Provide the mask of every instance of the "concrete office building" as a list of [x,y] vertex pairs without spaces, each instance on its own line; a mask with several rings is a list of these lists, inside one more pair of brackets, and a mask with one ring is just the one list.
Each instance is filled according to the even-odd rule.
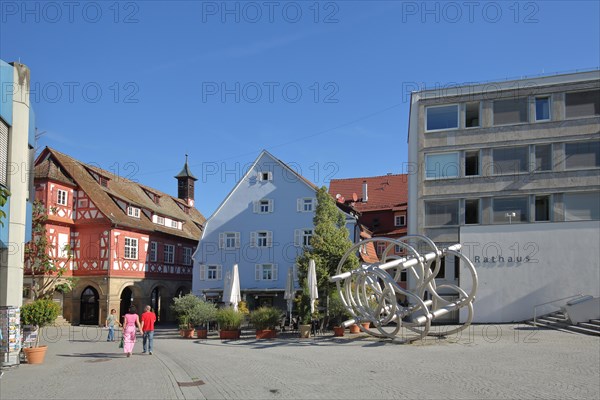
[[[524,320],[531,317],[535,305],[580,293],[598,296],[600,292],[600,257],[598,246],[600,238],[600,70],[412,92],[409,126],[409,164],[413,170],[409,177],[408,234],[425,234],[440,244],[461,243],[465,252],[473,261],[480,279],[475,318],[475,322],[503,322]],[[448,261],[442,270],[438,283],[458,283],[469,288],[466,275],[461,277],[461,265]]]

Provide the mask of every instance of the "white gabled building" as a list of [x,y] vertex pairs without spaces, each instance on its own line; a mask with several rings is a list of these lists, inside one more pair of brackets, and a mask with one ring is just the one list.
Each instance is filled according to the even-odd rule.
[[[292,269],[296,278],[296,258],[310,242],[314,228],[313,223],[316,207],[316,193],[317,187],[264,149],[252,165],[213,214],[207,221],[194,257],[193,293],[218,302],[222,295],[225,276],[236,263],[239,267],[240,285],[242,297],[251,309],[261,305],[271,305],[285,309],[284,294],[288,270]],[[350,239],[354,240],[355,220],[347,214]],[[294,284],[299,287],[297,280]]]

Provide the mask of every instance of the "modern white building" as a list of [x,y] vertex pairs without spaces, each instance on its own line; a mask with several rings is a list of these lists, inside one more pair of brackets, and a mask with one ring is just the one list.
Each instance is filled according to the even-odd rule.
[[10,64],[0,60],[0,188],[10,191],[7,202],[0,208],[6,216],[0,225],[0,306],[22,306],[24,255],[24,244],[31,239],[31,207],[34,195],[33,186],[33,163],[35,139],[35,118],[29,102],[30,72],[28,66],[15,62]]
[[[476,266],[480,281],[475,307],[475,322],[509,322],[532,318],[534,306],[580,293],[600,296],[600,260],[598,251],[600,225],[600,70],[412,92],[409,126],[409,163],[413,172],[409,175],[408,234],[425,234],[440,244],[461,243]],[[461,276],[461,266],[451,260],[443,266],[437,282],[459,283],[468,287],[467,276]]]
[[[216,301],[220,300],[224,286],[224,279],[235,263],[239,265],[241,295],[251,309],[263,305],[269,305],[285,308],[284,294],[288,270],[292,269],[296,278],[296,257],[302,253],[304,247],[310,245],[314,227],[313,222],[316,206],[316,187],[283,162],[266,151],[262,152],[213,214],[206,222],[198,247],[193,257],[194,263],[192,290],[194,294]],[[354,240],[355,220],[347,214],[351,239]]]

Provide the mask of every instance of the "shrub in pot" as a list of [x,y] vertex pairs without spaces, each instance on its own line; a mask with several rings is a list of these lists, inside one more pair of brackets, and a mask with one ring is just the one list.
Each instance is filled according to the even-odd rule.
[[191,316],[191,322],[196,328],[197,333],[197,337],[201,339],[206,339],[208,331],[208,324],[216,319],[217,311],[216,304],[204,301],[200,301],[200,302],[196,304],[192,311]]
[[261,307],[251,312],[249,318],[256,330],[256,338],[259,339],[276,337],[276,333],[275,328],[280,321],[281,311],[272,307]]
[[29,364],[37,364],[43,362],[47,348],[47,346],[39,346],[39,339],[42,333],[42,328],[47,325],[54,323],[60,312],[60,306],[52,300],[44,299],[39,299],[31,303],[21,306],[21,325],[33,325],[38,332],[35,347],[24,349]]
[[[298,312],[299,320],[299,324],[300,337],[305,338],[309,337],[310,333],[311,324],[312,320],[318,318],[318,312],[316,311],[311,314],[310,300],[310,296],[306,285],[304,285],[303,291],[297,296],[295,300]],[[315,311],[318,304],[318,300],[315,300]]]
[[350,315],[343,302],[339,294],[339,292],[335,291],[330,295],[329,302],[329,313],[333,326],[335,336],[343,336],[345,330],[342,324],[344,320],[348,319]]
[[171,307],[171,309],[179,322],[179,328],[181,336],[189,338],[193,336],[194,329],[193,326],[194,310],[196,306],[204,301],[192,294],[186,294],[188,295],[174,298]]
[[226,307],[218,310],[216,316],[217,323],[219,324],[220,334],[220,339],[238,339],[240,336],[240,329],[243,318],[243,314],[236,310],[231,307]]

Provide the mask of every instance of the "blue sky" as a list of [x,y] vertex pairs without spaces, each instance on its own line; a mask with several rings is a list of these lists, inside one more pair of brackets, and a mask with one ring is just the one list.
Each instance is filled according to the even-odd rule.
[[44,133],[39,148],[48,145],[74,157],[176,196],[175,176],[189,153],[191,170],[197,176],[196,205],[208,218],[263,148],[268,150],[318,185],[328,185],[328,179],[401,173],[407,158],[408,93],[418,87],[430,88],[453,83],[475,82],[593,68],[600,66],[599,1],[453,2],[347,1],[259,1],[255,2],[169,1],[26,2],[1,0],[0,5],[0,58],[8,62],[19,60],[30,67],[37,126]]

